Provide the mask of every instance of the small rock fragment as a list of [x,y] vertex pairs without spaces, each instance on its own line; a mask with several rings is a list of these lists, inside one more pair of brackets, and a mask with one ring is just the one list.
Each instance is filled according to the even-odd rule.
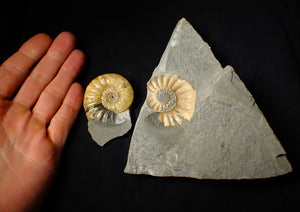
[[111,73],[98,76],[88,85],[85,92],[83,104],[85,109],[88,120],[88,129],[94,141],[101,146],[113,138],[118,137],[126,133],[131,127],[131,120],[129,110],[129,108],[132,103],[134,95],[132,87],[128,81],[122,76],[118,74],[113,74]]

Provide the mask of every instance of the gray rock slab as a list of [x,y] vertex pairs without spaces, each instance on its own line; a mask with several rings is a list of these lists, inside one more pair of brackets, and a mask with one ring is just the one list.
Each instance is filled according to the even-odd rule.
[[128,132],[131,128],[132,124],[131,125],[131,120],[129,110],[127,110],[119,114],[115,114],[114,117],[110,118],[106,121],[104,122],[100,120],[93,120],[89,118],[88,119],[88,130],[92,137],[92,138],[98,145],[103,146],[108,142],[113,139],[117,137],[121,136]]
[[291,172],[292,168],[287,158],[286,153],[261,112],[252,96],[231,66],[223,68],[214,56],[208,45],[185,19],[180,19],[173,33],[159,64],[154,71],[152,77],[161,74],[172,74],[189,82],[196,91],[197,95],[194,115],[190,122],[186,121],[181,125],[166,127],[158,121],[158,113],[154,112],[144,103],[141,110],[133,133],[125,172],[132,174],[146,174],[156,176],[167,176],[188,177],[202,179],[242,179],[265,178],[281,175]]

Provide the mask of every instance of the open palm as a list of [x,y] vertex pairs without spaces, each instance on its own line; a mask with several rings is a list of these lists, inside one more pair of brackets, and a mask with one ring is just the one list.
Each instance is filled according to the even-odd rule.
[[81,106],[83,91],[79,84],[73,82],[83,66],[84,60],[84,54],[80,51],[75,49],[75,38],[71,33],[63,32],[53,41],[47,34],[38,34],[23,44],[20,49],[0,66],[0,211],[26,211],[39,204],[49,185],[57,167],[61,151],[64,145],[68,133]]

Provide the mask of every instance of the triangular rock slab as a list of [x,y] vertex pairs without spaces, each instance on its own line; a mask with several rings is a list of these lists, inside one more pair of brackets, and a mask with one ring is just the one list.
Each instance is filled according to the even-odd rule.
[[152,77],[161,74],[172,74],[189,82],[196,91],[197,96],[194,116],[190,122],[186,121],[181,125],[166,128],[161,122],[156,122],[157,114],[150,110],[146,104],[143,105],[134,130],[130,146],[127,164],[125,169],[125,173],[138,174],[146,174],[156,176],[167,176],[188,177],[202,179],[243,179],[266,178],[285,174],[293,170],[287,158],[285,152],[250,93],[234,71],[232,67],[228,66],[223,69],[211,51],[208,45],[185,19],[181,19],[175,29],[159,64],[154,71]]

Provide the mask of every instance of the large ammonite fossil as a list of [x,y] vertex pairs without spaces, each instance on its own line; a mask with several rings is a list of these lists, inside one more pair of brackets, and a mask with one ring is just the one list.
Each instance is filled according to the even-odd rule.
[[188,82],[184,80],[181,80],[178,76],[168,74],[164,74],[151,78],[147,84],[147,95],[146,102],[149,108],[156,112],[160,112],[159,119],[165,126],[174,126],[177,122],[180,126],[183,118],[190,121],[193,115],[195,107],[196,93]]
[[84,95],[84,99],[83,103],[86,114],[88,118],[93,119],[105,121],[110,118],[113,118],[114,114],[117,114],[125,111],[129,108],[132,103],[134,96],[133,90],[131,84],[122,76],[118,74],[105,74],[97,77],[93,80],[90,83],[87,87]]

